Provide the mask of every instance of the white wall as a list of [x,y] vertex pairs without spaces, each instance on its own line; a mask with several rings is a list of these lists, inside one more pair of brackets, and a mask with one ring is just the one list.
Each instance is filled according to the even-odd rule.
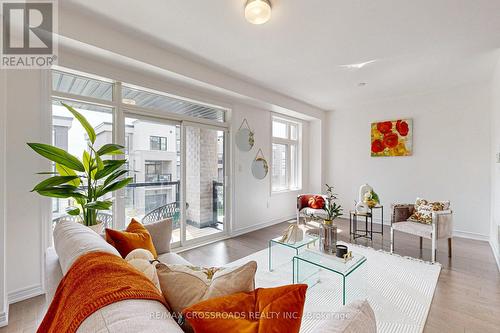
[[6,242],[5,234],[6,212],[5,206],[6,190],[5,184],[6,180],[5,175],[6,157],[5,153],[6,135],[6,79],[4,70],[0,70],[0,327],[7,324],[7,315],[8,309],[6,287],[6,269],[5,264]]
[[500,216],[500,163],[497,163],[496,159],[496,155],[500,153],[500,59],[494,71],[491,89],[491,150],[490,154],[491,158],[491,212],[490,239],[490,243],[497,259],[497,263],[500,270],[500,264],[499,260],[500,254],[499,238]]
[[309,191],[310,184],[309,179],[309,126],[307,122],[303,122],[303,162],[302,176],[303,190],[271,194],[271,170],[264,180],[256,180],[251,173],[251,165],[260,147],[271,168],[272,133],[271,128],[271,112],[243,105],[235,105],[233,109],[232,131],[234,136],[244,118],[248,121],[249,125],[255,133],[255,144],[250,152],[242,152],[233,145],[234,170],[233,221],[233,233],[239,233],[282,221],[294,216],[296,211],[296,198],[298,193]]
[[50,131],[48,140],[41,126],[49,126],[50,122],[42,110],[44,104],[42,91],[44,90],[41,70],[9,70],[7,76],[7,117],[6,174],[8,175],[6,185],[6,249],[7,289],[10,303],[41,293],[43,289],[43,260],[44,254],[41,250],[44,237],[44,229],[42,224],[48,222],[43,218],[44,204],[49,207],[51,201],[29,192],[42,178],[35,173],[42,171],[49,171],[49,164],[35,154],[25,143],[30,142],[50,142]]
[[[328,122],[329,126],[328,153],[329,162],[328,181],[335,185],[346,214],[352,208],[357,197],[359,186],[364,183],[369,183],[380,196],[385,209],[385,220],[390,221],[390,203],[413,203],[418,196],[434,200],[451,200],[454,217],[455,232],[462,235],[486,240],[490,231],[489,223],[490,219],[489,203],[490,199],[490,136],[489,85],[485,83],[457,87],[449,90],[426,95],[410,96],[349,108],[337,110],[330,114]],[[370,157],[370,124],[377,121],[398,119],[413,118],[413,157]]]

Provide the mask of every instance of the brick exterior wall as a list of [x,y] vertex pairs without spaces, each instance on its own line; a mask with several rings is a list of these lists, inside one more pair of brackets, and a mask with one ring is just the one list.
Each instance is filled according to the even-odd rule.
[[186,127],[186,200],[189,205],[187,212],[187,222],[198,227],[205,227],[216,223],[213,219],[213,181],[218,179],[217,132],[215,130]]

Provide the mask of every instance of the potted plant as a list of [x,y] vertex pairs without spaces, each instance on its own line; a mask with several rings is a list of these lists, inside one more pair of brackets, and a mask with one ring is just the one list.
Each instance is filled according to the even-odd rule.
[[320,230],[320,248],[323,252],[330,253],[335,253],[336,249],[337,235],[337,227],[332,223],[336,218],[342,215],[342,206],[336,203],[335,201],[337,197],[332,186],[325,184],[327,191],[325,203],[323,209],[326,214],[317,215],[311,214],[310,216],[316,219],[323,219]]
[[327,196],[325,204],[324,209],[326,213],[326,217],[324,220],[324,224],[327,225],[333,225],[333,221],[343,213],[342,206],[336,203],[335,200],[337,199],[336,195],[333,191],[333,186],[328,186],[330,185],[326,184],[325,185],[327,189]]
[[123,154],[123,146],[115,144],[106,144],[98,149],[94,146],[96,139],[95,131],[86,118],[72,107],[64,103],[61,103],[80,123],[87,133],[89,141],[87,150],[83,150],[82,160],[61,149],[51,145],[40,143],[27,143],[35,152],[55,163],[56,172],[41,172],[52,176],[37,184],[32,190],[43,196],[55,198],[73,198],[75,205],[67,208],[66,212],[72,216],[79,216],[83,224],[98,232],[102,231],[103,225],[98,219],[98,212],[102,210],[109,210],[113,204],[112,200],[102,198],[111,193],[124,187],[133,180],[129,177],[125,178],[121,177],[129,171],[122,168],[128,160],[124,159],[105,159],[106,156],[119,155]]

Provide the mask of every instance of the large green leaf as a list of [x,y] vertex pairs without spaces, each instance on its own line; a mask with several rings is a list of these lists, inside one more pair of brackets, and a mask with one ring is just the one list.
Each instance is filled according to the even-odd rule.
[[65,166],[71,169],[83,172],[85,169],[82,163],[74,156],[59,148],[55,147],[51,145],[39,143],[28,143],[28,147],[29,146],[36,152],[42,156],[50,160]]
[[85,170],[87,173],[91,170],[93,162],[89,153],[87,152],[89,151],[84,150],[83,153],[83,158],[82,156],[83,163]]
[[123,150],[125,147],[121,145],[115,144],[104,144],[97,152],[97,154],[100,156],[110,154],[108,155],[123,154],[122,148]]
[[67,108],[80,123],[87,133],[89,139],[92,144],[94,143],[96,139],[96,135],[94,130],[93,128],[84,116],[77,111],[72,107],[64,103],[60,103]]
[[77,216],[80,215],[80,208],[72,206],[66,208],[66,213],[73,216]]
[[86,199],[86,198],[82,193],[78,192],[77,188],[67,185],[62,185],[62,186],[47,188],[43,190],[41,190],[35,191],[38,193],[43,196],[59,198],[68,198],[72,197],[76,199]]
[[124,187],[130,183],[130,182],[134,179],[131,177],[116,181],[103,188],[98,191],[97,196],[100,197],[107,193],[118,190]]
[[99,171],[103,169],[104,167],[103,161],[102,160],[98,154],[96,154],[95,158],[97,166],[97,171]]
[[105,180],[103,184],[104,187],[108,185],[115,180],[121,176],[129,172],[127,171],[129,170],[118,170],[109,175]]
[[57,176],[51,177],[43,181],[36,185],[32,191],[37,191],[42,190],[63,184],[68,183],[73,180],[79,177],[75,175],[76,176]]
[[[77,176],[76,172],[75,171],[64,166],[60,164],[56,163],[56,169],[61,176]],[[69,184],[74,186],[77,187],[81,184],[81,182],[80,178],[76,178],[70,182],[69,183]]]
[[109,210],[112,205],[112,201],[94,201],[96,202],[91,202],[84,205],[85,208],[97,210]]
[[95,179],[101,179],[109,175],[118,169],[126,163],[126,160],[105,160],[104,162],[103,160],[104,167],[102,170],[98,171],[95,175]]

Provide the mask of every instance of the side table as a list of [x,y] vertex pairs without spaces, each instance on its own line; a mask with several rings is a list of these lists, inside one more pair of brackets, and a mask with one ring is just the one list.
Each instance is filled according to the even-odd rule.
[[[361,237],[369,238],[371,241],[373,238],[373,233],[377,233],[383,235],[384,228],[383,209],[383,205],[378,205],[370,209],[368,213],[358,213],[355,211],[350,211],[349,223],[350,235],[355,239]],[[381,227],[380,231],[373,231],[373,211],[380,208],[381,220]],[[357,225],[358,220],[358,216],[365,218],[365,226],[364,230],[360,230]],[[370,224],[370,228],[368,228],[368,223]]]

